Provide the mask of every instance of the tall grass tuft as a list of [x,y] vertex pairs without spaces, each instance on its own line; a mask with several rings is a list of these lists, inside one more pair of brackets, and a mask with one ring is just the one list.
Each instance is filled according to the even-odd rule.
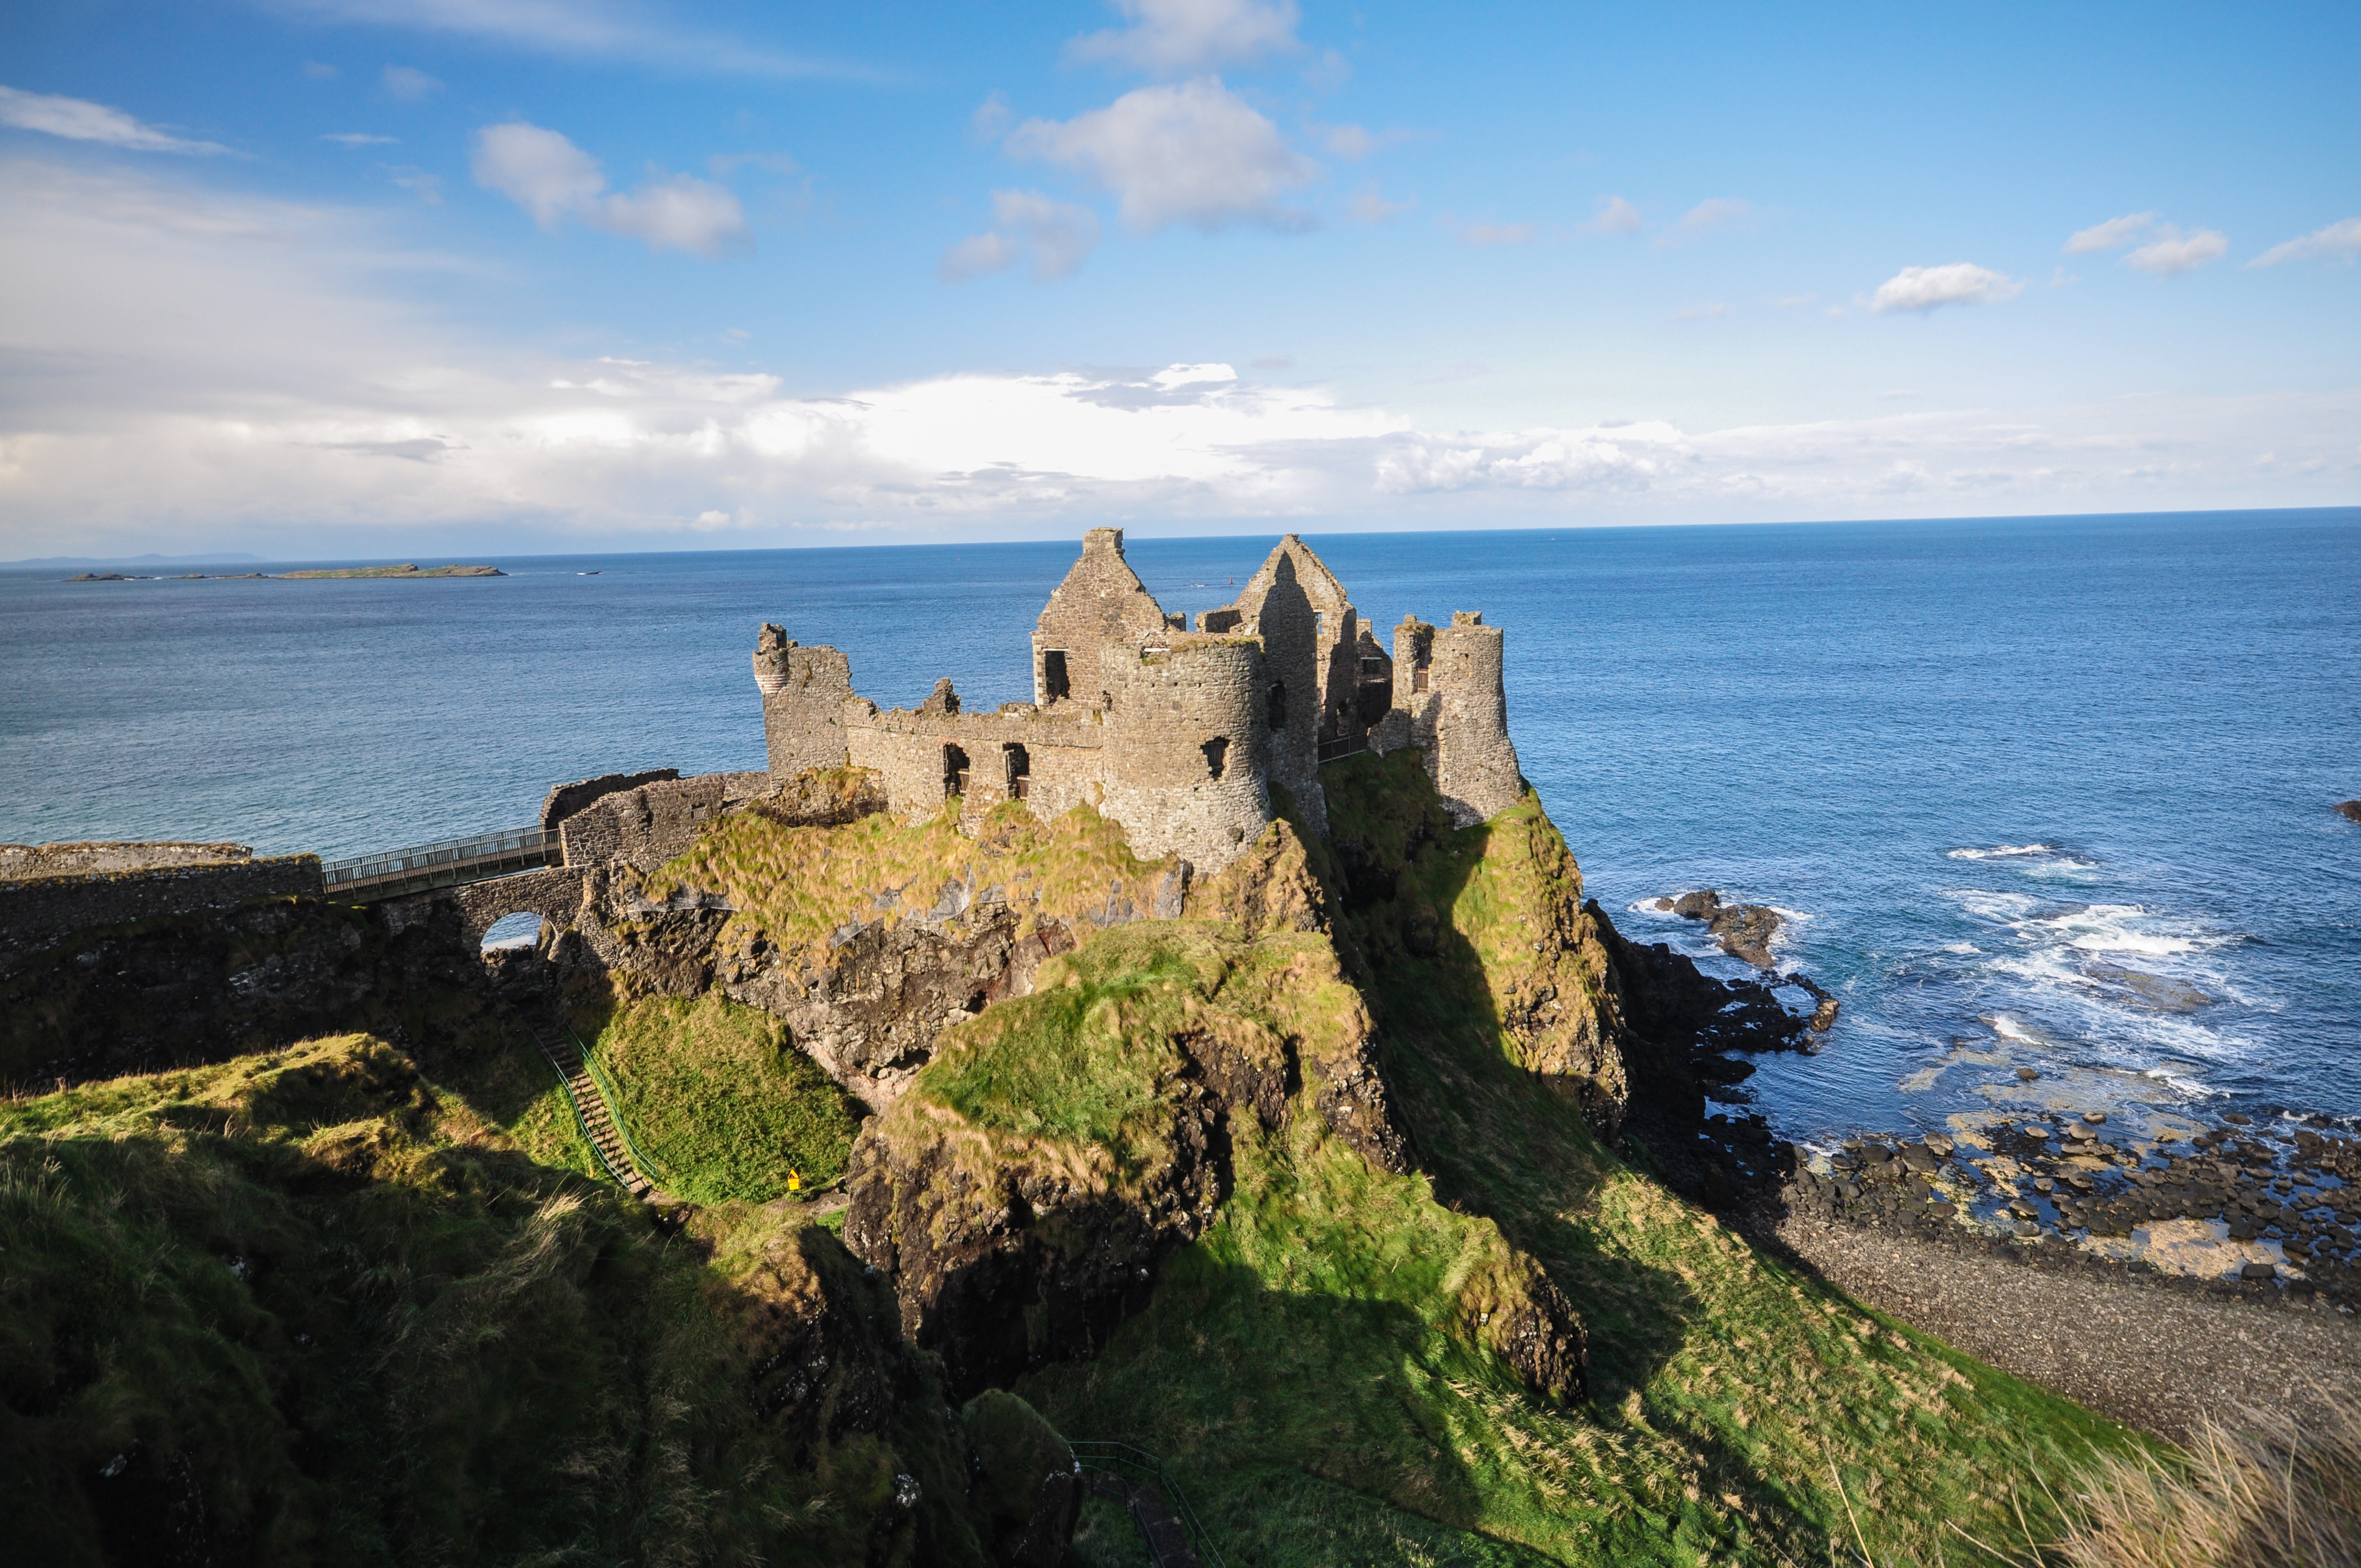
[[2059,1568],[2342,1568],[2361,1563],[2361,1400],[2343,1394],[2320,1402],[2317,1414],[2301,1420],[2284,1411],[2245,1410],[2237,1426],[2209,1420],[2201,1425],[2183,1459],[2169,1462],[2152,1453],[2108,1455],[2087,1473],[2068,1506],[2070,1528],[2043,1556]]

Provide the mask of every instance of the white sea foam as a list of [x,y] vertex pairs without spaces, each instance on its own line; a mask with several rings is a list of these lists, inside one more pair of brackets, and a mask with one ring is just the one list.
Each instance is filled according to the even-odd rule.
[[2028,857],[2054,853],[2054,847],[2045,844],[2004,845],[1988,848],[1960,848],[1947,851],[1948,858],[1973,861]]
[[1983,1020],[1999,1036],[2017,1043],[2043,1047],[2049,1047],[2053,1042],[2037,1028],[2005,1014],[1993,1014]]

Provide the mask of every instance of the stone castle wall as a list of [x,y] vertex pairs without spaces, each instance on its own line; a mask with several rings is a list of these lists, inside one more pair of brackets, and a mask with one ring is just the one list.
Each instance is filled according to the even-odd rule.
[[560,824],[559,834],[566,867],[593,867],[616,862],[628,863],[642,872],[653,872],[691,846],[699,832],[726,807],[765,792],[773,776],[766,773],[724,773],[654,783],[605,795]]
[[539,822],[544,831],[556,829],[565,819],[582,811],[606,796],[651,784],[676,780],[679,776],[677,769],[665,768],[630,773],[613,773],[554,786],[544,803]]
[[307,854],[143,867],[136,870],[40,875],[0,882],[0,966],[40,949],[76,929],[235,905],[258,898],[324,894],[321,862],[316,855]]

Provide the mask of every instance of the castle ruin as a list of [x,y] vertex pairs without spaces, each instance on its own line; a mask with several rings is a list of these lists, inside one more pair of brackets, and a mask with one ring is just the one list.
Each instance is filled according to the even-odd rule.
[[1327,830],[1320,765],[1350,753],[1416,748],[1447,807],[1463,825],[1479,823],[1517,802],[1524,789],[1505,716],[1502,632],[1467,611],[1439,626],[1405,617],[1388,653],[1360,620],[1340,583],[1300,537],[1286,535],[1231,605],[1200,614],[1195,630],[1162,609],[1125,559],[1121,529],[1088,531],[1081,556],[1045,605],[1032,635],[1033,700],[969,714],[947,678],[917,710],[884,710],[854,692],[849,658],[832,647],[798,645],[777,625],[763,626],[752,663],[763,702],[771,778],[784,782],[810,768],[853,766],[876,771],[896,816],[930,816],[956,800],[964,823],[1015,797],[1046,818],[1087,803],[1125,826],[1136,854],[1184,859],[1201,872],[1221,869],[1273,819],[1276,787],[1314,833]]

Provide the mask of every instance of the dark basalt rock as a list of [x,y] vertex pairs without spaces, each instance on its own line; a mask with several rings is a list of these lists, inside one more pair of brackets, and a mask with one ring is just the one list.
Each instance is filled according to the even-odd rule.
[[1686,894],[1668,902],[1659,899],[1657,908],[1667,908],[1684,918],[1703,921],[1725,952],[1761,970],[1773,970],[1776,966],[1767,945],[1784,922],[1778,912],[1769,906],[1753,904],[1722,905],[1718,890],[1707,889]]
[[2337,813],[2353,821],[2361,822],[2361,798],[2339,803],[2334,807]]

